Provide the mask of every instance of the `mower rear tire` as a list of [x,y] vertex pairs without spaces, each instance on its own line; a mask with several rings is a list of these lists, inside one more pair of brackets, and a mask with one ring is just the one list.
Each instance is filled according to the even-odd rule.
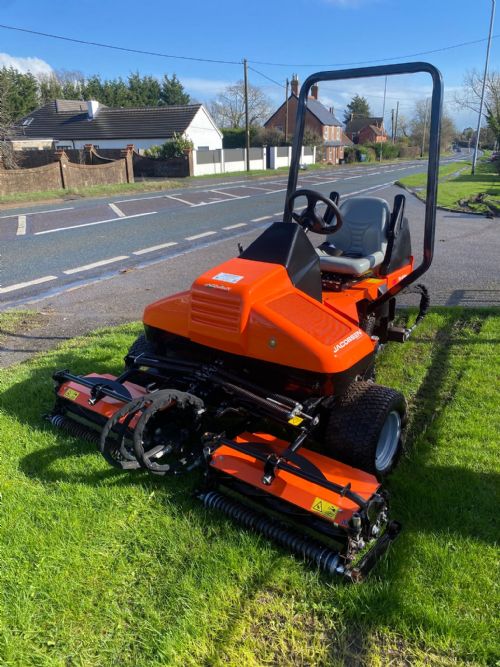
[[396,390],[370,382],[359,381],[352,384],[346,393],[333,406],[325,437],[325,449],[332,458],[375,475],[380,479],[388,475],[394,468],[402,452],[404,440],[404,433],[407,420],[407,407],[405,397]]
[[131,346],[125,359],[125,364],[127,368],[131,368],[135,365],[129,360],[129,357],[136,357],[142,354],[149,354],[151,355],[155,353],[155,349],[153,344],[147,340],[145,334],[140,334]]

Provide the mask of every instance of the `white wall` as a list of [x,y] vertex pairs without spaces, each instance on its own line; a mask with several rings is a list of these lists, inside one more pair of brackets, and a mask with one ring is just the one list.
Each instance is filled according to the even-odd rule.
[[[127,144],[133,144],[136,150],[141,151],[154,145],[161,145],[168,139],[164,138],[141,139],[139,138],[125,138],[127,139],[108,140],[98,139],[74,140],[74,148],[79,149],[83,148],[87,144],[92,144],[101,148],[126,148]],[[61,140],[56,143],[56,148],[63,146],[69,146],[73,149],[73,141],[67,140]]]
[[203,105],[201,106],[184,134],[193,142],[195,150],[201,147],[208,147],[209,150],[222,149],[222,134],[218,129]]

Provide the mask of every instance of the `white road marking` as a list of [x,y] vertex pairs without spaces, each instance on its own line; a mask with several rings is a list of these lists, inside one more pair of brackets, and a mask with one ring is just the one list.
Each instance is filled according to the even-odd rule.
[[245,226],[247,226],[247,223],[238,223],[232,225],[226,226],[221,229],[226,230],[230,230],[238,228]]
[[273,216],[271,215],[268,215],[257,218],[253,219],[252,218],[250,222],[260,222],[271,218]]
[[19,215],[18,218],[18,224],[16,234],[18,236],[22,235],[26,235],[26,215]]
[[225,196],[231,197],[236,199],[240,199],[242,198],[241,196],[233,195],[233,194],[217,190],[211,190],[211,192]]
[[283,192],[287,190],[287,188],[283,188],[281,189],[275,190],[264,193],[266,195],[274,194],[276,193]]
[[64,274],[69,275],[88,270],[116,262],[121,261],[128,258],[128,256],[118,256],[116,257],[96,262],[78,267],[71,269],[63,271]]
[[117,216],[122,217],[126,217],[126,215],[117,205],[113,203],[108,203],[109,206]]
[[190,202],[179,197],[178,197],[171,195],[166,195],[166,198],[172,199],[193,207],[193,206],[197,206],[197,204]]
[[350,176],[342,180],[349,180],[359,178],[365,176],[365,174],[360,174],[362,175]]
[[2,294],[10,292],[34,285],[40,284],[57,279],[57,276],[47,276],[30,281],[20,283],[8,286],[9,287],[0,288],[0,294]]
[[146,248],[133,252],[134,255],[140,255],[144,254],[158,250],[170,247],[177,245],[177,242],[168,242],[166,243],[157,245]]
[[61,227],[37,232],[33,235],[40,235],[81,228],[103,224],[115,222],[144,216],[156,214],[157,212],[153,211],[149,212],[136,214],[125,216],[122,218],[115,218],[102,220],[88,223],[84,223],[79,225],[74,225],[65,227]]
[[193,236],[187,237],[185,237],[185,240],[191,241],[208,236],[213,235],[214,235],[218,232],[213,231],[210,231],[202,233]]
[[[65,207],[63,208],[59,208],[50,210],[38,211],[31,212],[27,211],[25,215],[33,215],[51,213],[55,212],[72,210],[75,208],[73,207]],[[8,215],[0,216],[0,219],[10,218],[12,217],[16,217],[19,215],[17,214],[10,214],[12,215]]]
[[344,195],[344,199],[351,197],[355,195],[363,193],[369,191],[386,188],[386,187],[394,185],[394,181],[392,181],[367,188],[366,188],[353,192],[347,193]]

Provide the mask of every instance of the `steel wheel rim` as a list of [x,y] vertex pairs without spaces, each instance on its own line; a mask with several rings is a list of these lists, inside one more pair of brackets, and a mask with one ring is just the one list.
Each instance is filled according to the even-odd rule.
[[377,444],[375,456],[375,466],[377,471],[382,472],[390,467],[392,463],[397,451],[401,433],[401,418],[400,413],[394,410],[389,413],[381,431]]

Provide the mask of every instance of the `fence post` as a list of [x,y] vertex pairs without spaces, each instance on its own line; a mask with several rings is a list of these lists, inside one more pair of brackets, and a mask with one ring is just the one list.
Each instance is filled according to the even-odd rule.
[[125,163],[125,174],[127,183],[134,183],[133,162],[133,158],[134,144],[128,144],[125,149],[122,149],[121,154],[122,159],[124,159]]
[[67,176],[67,166],[69,162],[68,157],[63,149],[58,149],[55,154],[55,159],[59,162],[61,183],[61,187],[64,189],[68,189]]
[[188,162],[188,176],[192,176],[194,174],[193,163],[193,150],[191,149],[185,149],[184,153],[187,158]]

